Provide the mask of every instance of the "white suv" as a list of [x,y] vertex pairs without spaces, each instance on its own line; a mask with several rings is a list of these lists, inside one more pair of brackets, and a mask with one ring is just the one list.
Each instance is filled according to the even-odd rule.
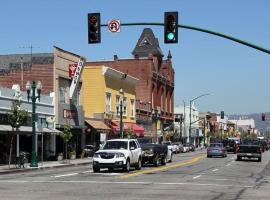
[[112,140],[107,140],[105,144],[103,145],[102,149],[96,152],[93,157],[93,171],[95,172],[99,172],[101,168],[108,168],[110,171],[114,168],[123,168],[127,173],[130,169],[130,165],[135,166],[135,168],[139,170],[141,169],[142,153],[141,147],[136,139],[114,139]]

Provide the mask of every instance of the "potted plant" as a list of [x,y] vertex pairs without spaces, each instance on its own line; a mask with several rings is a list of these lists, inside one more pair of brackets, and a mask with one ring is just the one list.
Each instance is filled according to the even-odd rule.
[[59,161],[63,160],[63,153],[59,153],[57,156],[57,160]]
[[72,160],[76,159],[76,151],[73,149],[72,148],[69,152],[69,158]]

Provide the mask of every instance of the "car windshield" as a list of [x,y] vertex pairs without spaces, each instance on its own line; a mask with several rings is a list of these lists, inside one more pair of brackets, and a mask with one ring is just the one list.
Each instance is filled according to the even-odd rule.
[[128,145],[127,141],[107,141],[105,145],[104,145],[102,149],[128,149]]
[[150,138],[138,138],[137,141],[141,144],[143,144],[152,143],[152,139]]

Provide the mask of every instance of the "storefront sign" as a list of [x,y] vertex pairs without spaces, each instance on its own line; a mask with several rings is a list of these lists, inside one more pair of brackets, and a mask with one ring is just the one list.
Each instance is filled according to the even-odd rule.
[[69,110],[65,109],[63,111],[63,118],[66,118],[71,119],[77,117],[77,113],[73,110]]
[[82,58],[80,58],[79,62],[78,62],[76,70],[74,75],[72,81],[70,88],[70,98],[72,99],[73,96],[75,92],[79,82],[81,72],[83,68],[84,64],[84,59]]
[[69,64],[69,77],[72,78],[73,78],[78,65],[76,64]]

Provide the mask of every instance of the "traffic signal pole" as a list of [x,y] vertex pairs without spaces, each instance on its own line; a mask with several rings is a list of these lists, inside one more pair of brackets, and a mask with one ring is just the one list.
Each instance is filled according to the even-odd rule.
[[[270,50],[267,49],[251,43],[241,40],[237,38],[220,33],[213,31],[205,29],[192,26],[182,25],[178,25],[178,28],[181,28],[193,30],[206,33],[224,38],[241,44],[252,48],[263,52],[269,54],[270,54]],[[145,22],[144,22],[142,23],[121,23],[121,26],[146,26],[144,25],[151,26],[164,26],[164,23]],[[106,27],[109,25],[105,24],[101,24],[101,27]]]

